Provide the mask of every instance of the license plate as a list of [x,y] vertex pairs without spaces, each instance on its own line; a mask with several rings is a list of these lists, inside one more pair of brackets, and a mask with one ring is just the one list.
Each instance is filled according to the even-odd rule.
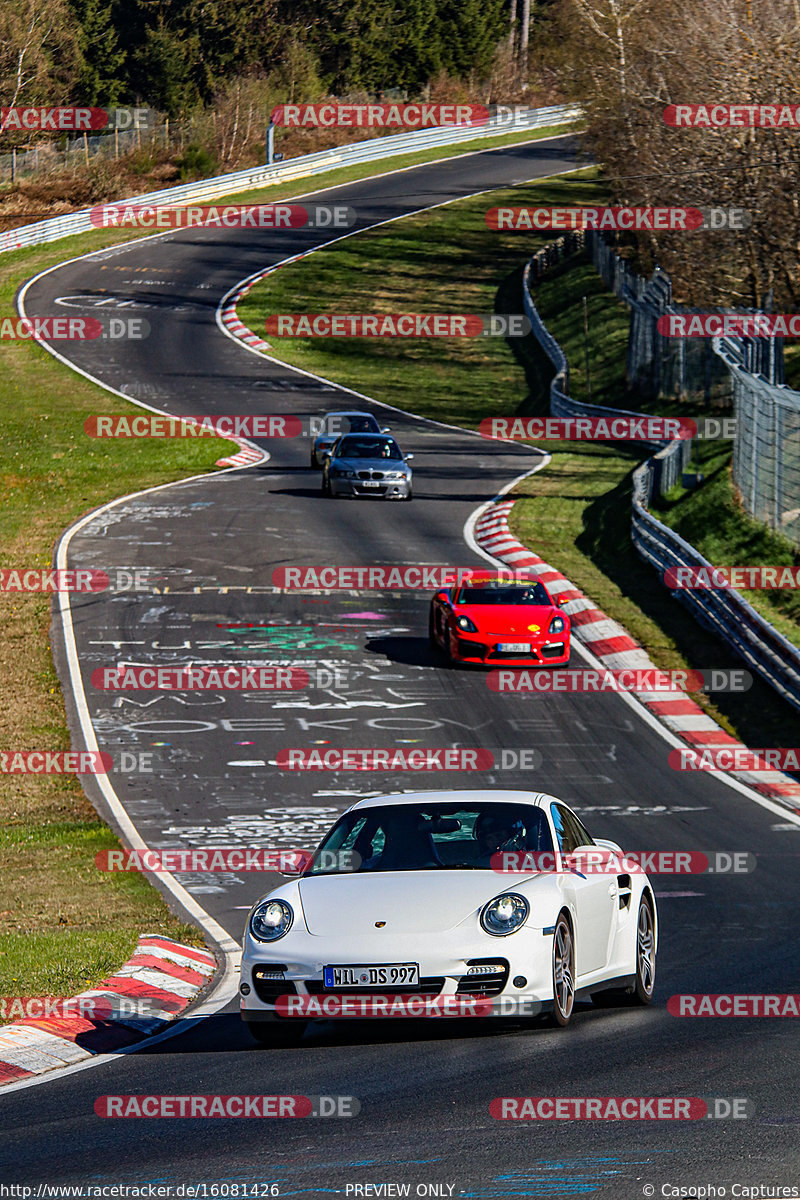
[[498,646],[498,650],[502,652],[509,652],[530,653],[531,649],[531,643],[500,643]]
[[369,488],[378,488],[384,485],[379,481],[361,481],[360,487]]
[[417,985],[419,981],[419,965],[411,963],[370,966],[349,965],[324,967],[323,976],[325,988],[337,988],[387,986],[402,986]]

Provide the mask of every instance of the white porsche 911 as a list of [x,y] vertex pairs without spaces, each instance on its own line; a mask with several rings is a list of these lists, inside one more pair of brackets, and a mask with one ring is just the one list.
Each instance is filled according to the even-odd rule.
[[543,1009],[560,1026],[569,1024],[576,998],[649,1004],[654,990],[657,942],[657,911],[652,885],[614,842],[593,839],[575,814],[556,797],[540,793],[489,790],[389,794],[359,801],[337,820],[297,877],[273,890],[252,908],[246,924],[240,986],[241,1015],[258,1041],[270,1042],[280,1026],[301,1034],[313,1005],[300,998],[340,996],[469,997],[495,998],[505,1012]]

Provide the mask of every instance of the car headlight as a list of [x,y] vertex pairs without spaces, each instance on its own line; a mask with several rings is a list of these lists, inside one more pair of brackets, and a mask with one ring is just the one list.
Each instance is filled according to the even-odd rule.
[[495,898],[484,907],[480,916],[480,922],[483,929],[488,933],[494,936],[506,936],[518,930],[525,922],[529,913],[529,904],[523,896],[513,893],[506,893]]
[[459,629],[470,632],[478,632],[477,626],[475,624],[467,615],[459,615],[456,620],[456,624]]
[[284,936],[292,926],[294,914],[292,909],[285,901],[273,899],[267,899],[260,902],[253,911],[250,918],[250,930],[254,938],[261,942],[273,942]]
[[333,467],[331,472],[335,477],[344,478],[355,478],[356,475],[355,471],[345,468]]
[[391,471],[385,473],[385,478],[392,480],[401,480],[406,478],[406,473],[402,471]]
[[563,632],[566,627],[566,622],[562,616],[557,616],[553,618],[549,627],[549,633],[556,634]]

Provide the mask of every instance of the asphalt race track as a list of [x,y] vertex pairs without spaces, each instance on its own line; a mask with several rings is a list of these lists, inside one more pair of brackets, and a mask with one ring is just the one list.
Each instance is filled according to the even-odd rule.
[[[758,856],[753,874],[655,878],[662,930],[655,1003],[648,1009],[579,1007],[569,1030],[500,1022],[326,1023],[311,1028],[298,1048],[261,1049],[242,1026],[235,1006],[149,1049],[3,1096],[0,1153],[8,1180],[67,1183],[276,1183],[282,1196],[340,1192],[368,1184],[441,1185],[444,1197],[674,1196],[668,1185],[796,1184],[800,1170],[800,1069],[792,1020],[674,1018],[665,1006],[673,993],[794,992],[800,967],[796,928],[800,875],[800,828],[784,813],[703,774],[676,773],[667,766],[669,743],[622,698],[608,695],[527,697],[492,693],[481,673],[435,666],[427,646],[428,593],[273,593],[272,570],[288,564],[480,563],[462,535],[469,516],[515,477],[536,467],[540,455],[380,409],[404,450],[414,452],[415,498],[411,505],[324,500],[309,465],[307,439],[271,439],[268,464],[171,486],[102,511],[71,539],[68,565],[144,570],[158,592],[73,597],[73,614],[85,695],[101,749],[153,753],[154,773],[114,777],[117,792],[145,841],[152,846],[307,846],[357,794],[402,788],[494,785],[552,791],[574,806],[593,832],[633,849],[751,851]],[[74,364],[124,394],[171,413],[317,413],[353,402],[347,393],[247,351],[218,330],[214,313],[223,294],[258,269],[327,240],[322,231],[263,233],[199,230],[146,240],[67,264],[36,281],[25,296],[28,316],[52,315],[63,297],[116,297],[153,327],[146,341],[69,343]],[[315,194],[357,210],[360,228],[453,198],[569,169],[579,158],[572,139],[477,153]],[[537,747],[544,759],[536,775],[511,769],[487,777],[282,773],[269,763],[283,747],[320,745]],[[319,685],[298,693],[107,694],[90,686],[91,671],[119,660],[140,664],[270,662],[346,671],[347,686]],[[266,1093],[356,1095],[362,1110],[353,1120],[103,1120],[92,1108],[100,1094]],[[748,1098],[755,1110],[749,1119],[690,1122],[499,1122],[488,1111],[494,1096],[686,1096]],[[277,877],[210,874],[178,877],[190,893],[238,942],[247,908]],[[58,671],[69,683],[62,649]]]

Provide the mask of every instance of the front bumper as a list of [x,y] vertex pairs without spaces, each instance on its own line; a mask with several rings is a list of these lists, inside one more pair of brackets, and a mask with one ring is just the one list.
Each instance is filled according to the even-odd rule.
[[[452,653],[452,657],[459,662],[486,665],[513,667],[552,666],[560,666],[568,663],[570,656],[570,631],[562,634],[553,635],[538,642],[531,642],[531,649],[529,653],[499,651],[497,646],[503,643],[503,639],[497,635],[484,635],[480,633],[459,633],[455,640],[455,648]],[[512,639],[510,635],[506,640],[510,642]]]
[[[527,926],[506,938],[495,938],[480,931],[467,934],[460,928],[448,932],[401,937],[363,936],[355,944],[347,939],[321,939],[298,929],[271,946],[262,946],[247,935],[241,970],[241,985],[250,991],[240,996],[242,1018],[247,1022],[275,1019],[277,996],[355,996],[364,995],[479,996],[494,999],[514,1010],[513,1000],[545,1005],[553,1000],[551,970],[552,932]],[[323,966],[340,965],[378,966],[393,962],[418,962],[420,985],[395,987],[380,986],[342,989],[324,988]],[[503,965],[500,973],[469,975],[469,966]]]
[[383,499],[406,499],[410,493],[411,483],[409,479],[391,480],[380,480],[372,481],[378,486],[366,486],[368,481],[356,479],[339,478],[332,475],[329,478],[332,495],[362,498],[363,497]]

